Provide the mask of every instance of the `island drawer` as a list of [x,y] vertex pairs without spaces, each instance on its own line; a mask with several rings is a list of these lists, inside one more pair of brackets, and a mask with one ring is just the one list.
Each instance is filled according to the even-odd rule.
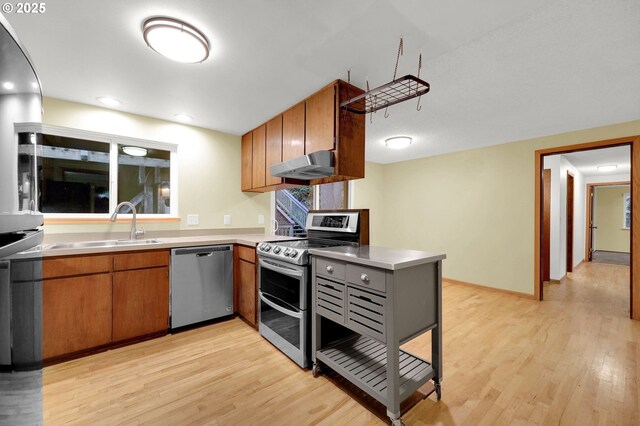
[[362,334],[376,339],[383,343],[386,343],[386,316],[385,314],[386,298],[378,295],[349,286],[348,291],[347,320],[348,327]]
[[316,305],[317,313],[338,323],[343,324],[345,323],[345,284],[326,280],[321,278],[316,278]]
[[386,292],[386,275],[384,270],[355,264],[348,264],[346,268],[346,280],[351,284],[366,287],[366,288],[382,292]]
[[316,262],[317,269],[316,274],[325,276],[333,279],[340,280],[344,280],[346,275],[346,264],[343,262],[335,260],[322,258],[318,258]]

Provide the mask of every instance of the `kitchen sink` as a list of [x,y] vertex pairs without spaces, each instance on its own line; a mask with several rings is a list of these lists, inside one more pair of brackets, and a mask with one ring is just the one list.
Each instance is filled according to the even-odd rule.
[[112,240],[90,241],[83,242],[63,243],[54,243],[49,245],[45,245],[45,250],[68,249],[88,248],[103,247],[109,247],[124,246],[137,245],[158,244],[162,241],[155,239],[147,239],[143,240]]

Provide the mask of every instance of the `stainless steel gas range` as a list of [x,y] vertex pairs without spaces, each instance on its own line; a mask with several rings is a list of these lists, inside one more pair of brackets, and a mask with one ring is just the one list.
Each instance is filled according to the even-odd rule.
[[[258,258],[259,306],[259,328],[261,335],[269,341],[303,368],[309,367],[310,354],[311,274],[307,249],[346,245],[368,244],[368,210],[337,210],[335,211],[312,211],[307,214],[306,225],[308,238],[303,240],[283,241],[260,244],[257,249]],[[365,226],[365,230],[360,229]]]

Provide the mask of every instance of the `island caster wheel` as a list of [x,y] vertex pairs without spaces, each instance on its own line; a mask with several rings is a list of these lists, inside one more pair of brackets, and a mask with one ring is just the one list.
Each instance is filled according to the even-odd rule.
[[314,362],[312,369],[312,373],[313,377],[318,377],[321,373],[321,372],[319,364],[315,363]]
[[391,425],[394,426],[406,426],[406,423],[401,419],[392,419],[391,421]]
[[437,400],[441,400],[441,392],[442,394],[441,385],[440,383],[435,383],[435,390],[437,398]]

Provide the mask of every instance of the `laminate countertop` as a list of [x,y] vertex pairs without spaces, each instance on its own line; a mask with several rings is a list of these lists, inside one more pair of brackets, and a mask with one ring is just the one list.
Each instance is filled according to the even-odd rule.
[[87,241],[76,241],[52,242],[43,244],[42,249],[42,256],[47,257],[112,252],[135,251],[200,246],[227,244],[238,244],[253,247],[263,242],[272,241],[282,241],[299,239],[300,238],[278,236],[261,234],[227,234],[222,235],[183,236],[177,237],[148,237],[159,242],[145,244],[127,245],[125,240],[120,240],[118,245],[109,245],[93,247],[68,247],[74,242],[82,243]]
[[439,261],[446,258],[446,254],[442,253],[428,252],[405,249],[399,249],[375,246],[368,246],[366,245],[357,247],[343,246],[315,249],[310,249],[309,254],[330,258],[363,265],[391,270],[397,270],[423,264]]

